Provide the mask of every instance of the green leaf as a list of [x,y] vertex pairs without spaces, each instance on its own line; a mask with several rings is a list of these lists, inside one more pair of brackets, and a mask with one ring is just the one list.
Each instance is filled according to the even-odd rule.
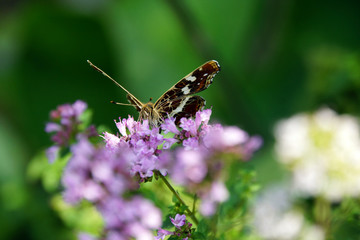
[[79,116],[79,120],[81,121],[80,127],[79,125],[79,130],[82,131],[84,130],[91,124],[93,112],[91,109],[87,109]]
[[45,151],[41,151],[34,157],[33,158],[30,162],[27,169],[27,176],[30,181],[35,181],[41,179],[42,176],[48,167],[49,163],[45,153]]
[[84,201],[79,204],[75,206],[70,205],[65,202],[59,193],[52,198],[51,203],[52,207],[56,210],[61,218],[65,224],[76,231],[82,231],[90,233],[98,236],[102,233],[104,223],[102,217],[96,209],[91,203]]
[[71,154],[69,153],[62,157],[57,159],[54,163],[49,163],[49,162],[46,156],[45,151],[42,151],[33,158],[30,163],[27,170],[27,175],[30,180],[33,181],[41,180],[45,189],[49,192],[53,192],[59,188],[61,176],[64,168],[71,156]]
[[206,235],[202,234],[204,233],[199,232],[195,232],[191,234],[191,238],[195,240],[201,240],[206,239]]

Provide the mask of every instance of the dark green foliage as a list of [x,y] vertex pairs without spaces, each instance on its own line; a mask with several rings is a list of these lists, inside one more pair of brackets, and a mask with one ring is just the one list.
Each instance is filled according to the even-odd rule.
[[[50,195],[43,190],[44,184],[47,190],[59,189],[54,179],[58,179],[61,173],[56,168],[53,175],[43,169],[41,155],[38,166],[26,170],[31,159],[41,150],[50,143],[44,129],[49,110],[54,109],[57,105],[82,99],[94,110],[94,123],[115,130],[113,119],[130,114],[136,116],[135,109],[109,104],[110,99],[126,103],[125,93],[88,66],[85,60],[90,59],[140,99],[145,101],[152,97],[157,98],[179,79],[209,58],[218,60],[222,69],[211,87],[200,95],[207,99],[208,107],[212,106],[214,118],[228,125],[232,124],[240,126],[251,134],[255,133],[264,137],[266,157],[272,154],[272,128],[275,122],[300,111],[312,110],[326,104],[338,111],[360,116],[360,62],[359,58],[360,26],[359,11],[360,5],[358,1],[277,1],[217,1],[213,0],[157,1],[94,1],[100,5],[92,6],[85,1],[5,1],[0,4],[0,221],[0,239],[44,240],[51,239],[70,239],[72,234],[50,206]],[[239,196],[240,201],[233,197],[219,209],[217,221],[245,216],[257,185],[252,183],[254,171],[229,169],[228,187]],[[335,222],[342,222],[335,239],[353,239],[359,226],[359,204],[354,201],[337,207],[338,214]],[[272,171],[275,164],[269,157],[261,158],[257,155],[252,161],[260,180],[277,180],[283,176]],[[211,231],[200,222],[195,236]],[[38,180],[41,174],[50,175],[47,183]],[[169,212],[185,211],[180,205],[175,205]],[[246,226],[241,225],[240,231],[246,231]],[[313,213],[308,213],[307,217],[311,218]]]

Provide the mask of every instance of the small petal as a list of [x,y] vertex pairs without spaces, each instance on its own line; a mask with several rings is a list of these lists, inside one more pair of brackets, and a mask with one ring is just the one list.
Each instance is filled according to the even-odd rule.
[[200,111],[196,113],[196,116],[195,121],[197,126],[199,127],[201,123],[208,124],[208,123],[210,119],[211,113],[212,115],[212,110],[210,109],[205,109],[207,110]]
[[245,160],[246,160],[250,159],[253,153],[254,152],[260,148],[263,143],[263,139],[259,136],[253,136],[251,137],[250,137],[249,141],[244,144],[244,148],[243,152]]
[[239,128],[234,126],[229,126],[231,127],[225,127],[223,130],[222,136],[221,136],[223,143],[226,147],[230,147],[241,144],[247,141],[249,137],[247,133]]
[[78,237],[79,240],[96,240],[98,239],[94,236],[90,234],[81,232],[82,233],[79,233],[77,237]]
[[208,170],[205,160],[206,153],[204,149],[198,150],[189,150],[179,149],[176,154],[176,161],[170,173],[172,178],[175,182],[179,184],[184,185],[190,182],[193,183],[199,183],[203,180],[206,175]]
[[178,142],[178,140],[173,138],[168,138],[163,140],[165,140],[165,141],[163,145],[163,149],[170,149],[172,145]]
[[117,122],[115,121],[116,126],[121,134],[123,136],[127,136],[126,127],[127,120],[126,119],[122,119],[121,121],[121,118],[119,122]]
[[56,123],[50,122],[51,123],[47,123],[45,129],[45,131],[49,133],[52,132],[61,131],[61,127],[60,125]]
[[118,146],[119,148],[119,144],[121,140],[116,136],[110,133],[106,132],[104,132],[102,137],[104,138],[106,143],[106,147],[111,150],[113,150],[117,148]]
[[193,119],[189,118],[190,119],[185,118],[181,118],[180,121],[180,127],[186,131],[188,131],[192,136],[196,136],[197,134],[198,127],[196,125],[195,121]]
[[209,201],[209,200],[205,198],[201,203],[199,210],[202,215],[207,216],[212,216],[216,211],[216,206],[215,202],[211,201]]
[[187,139],[186,138],[183,142],[183,145],[185,150],[196,150],[199,146],[199,141],[197,137],[192,137]]
[[166,118],[164,122],[161,126],[162,130],[164,130],[164,133],[167,134],[169,132],[171,132],[175,134],[180,134],[180,132],[177,127],[175,123],[175,118]]
[[155,240],[164,240],[166,236],[171,235],[174,233],[160,228],[158,231],[157,236],[156,235]]
[[212,185],[210,193],[210,197],[213,201],[218,202],[222,202],[226,201],[229,197],[229,193],[226,187],[223,182],[221,182],[217,181],[218,182],[214,182]]
[[103,189],[98,184],[93,181],[89,180],[83,185],[83,189],[82,190],[84,198],[92,202],[98,201],[99,200],[103,197],[105,193]]
[[53,163],[57,158],[59,155],[60,147],[55,145],[51,147],[46,150],[46,155],[48,159],[49,163]]
[[175,219],[174,219],[170,217],[172,223],[175,227],[179,228],[185,224],[186,220],[186,215],[182,214],[184,215],[176,214]]
[[78,100],[72,105],[72,107],[74,110],[75,116],[79,117],[86,109],[87,108],[87,104],[84,101]]

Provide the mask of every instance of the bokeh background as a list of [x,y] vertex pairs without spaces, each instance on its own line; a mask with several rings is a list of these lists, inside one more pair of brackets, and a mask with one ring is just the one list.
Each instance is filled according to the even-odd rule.
[[30,180],[27,176],[27,165],[32,157],[50,145],[49,136],[43,131],[50,110],[63,103],[71,103],[78,99],[84,100],[94,112],[94,123],[114,128],[113,119],[130,114],[137,116],[133,108],[109,104],[110,100],[126,102],[125,93],[86,64],[87,58],[108,73],[136,96],[145,102],[151,97],[155,99],[182,77],[207,60],[216,59],[222,68],[209,89],[201,93],[213,110],[213,119],[227,125],[237,125],[252,134],[262,135],[265,145],[252,161],[257,172],[260,184],[266,185],[283,177],[283,172],[274,159],[273,152],[273,127],[277,121],[299,112],[315,110],[322,106],[328,106],[340,113],[349,113],[357,116],[360,112],[360,1],[308,0],[275,0],[271,1],[249,0],[160,0],[146,1],[122,0],[39,0],[35,1],[1,0],[0,5],[0,227],[0,239],[63,239],[71,229],[64,225],[51,208],[50,195],[44,191],[40,182]]

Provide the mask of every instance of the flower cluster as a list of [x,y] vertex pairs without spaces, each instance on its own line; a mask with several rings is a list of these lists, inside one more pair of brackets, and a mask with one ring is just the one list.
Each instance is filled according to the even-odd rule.
[[104,133],[103,137],[106,143],[106,147],[111,151],[115,151],[119,148],[121,148],[125,145],[130,149],[135,156],[131,162],[129,170],[132,176],[136,176],[140,182],[146,181],[146,179],[151,178],[155,170],[159,170],[166,176],[166,172],[163,168],[165,158],[159,157],[162,152],[159,147],[164,141],[164,137],[159,133],[160,129],[156,127],[150,128],[148,121],[146,119],[142,122],[135,121],[130,115],[127,119],[121,119],[119,122],[115,122],[121,136],[116,136],[107,132]]
[[319,196],[324,197],[330,201],[337,202],[346,197],[356,197],[360,196],[360,127],[356,118],[346,115],[338,115],[330,109],[324,108],[313,114],[299,114],[294,116],[289,119],[281,121],[277,126],[275,131],[276,141],[276,149],[279,161],[283,164],[289,167],[292,172],[293,184],[294,189],[302,193],[306,196]]
[[47,155],[50,162],[53,162],[56,158],[58,154],[61,147],[67,147],[76,139],[77,135],[84,135],[89,137],[98,135],[97,134],[95,127],[91,126],[86,129],[81,129],[85,126],[82,125],[81,116],[87,108],[87,104],[80,100],[79,100],[72,104],[68,104],[60,105],[57,109],[50,112],[50,118],[51,122],[47,123],[45,129],[46,132],[50,133],[54,132],[55,133],[51,138],[55,145],[47,149]]
[[225,159],[228,154],[234,155],[238,159],[249,159],[253,152],[261,146],[262,142],[261,138],[257,137],[251,137],[244,131],[236,127],[223,127],[219,124],[212,125],[208,124],[211,114],[211,109],[197,112],[195,119],[190,119],[182,118],[180,121],[181,132],[175,126],[174,119],[168,118],[161,127],[166,133],[171,132],[175,135],[173,139],[179,140],[183,147],[176,150],[173,165],[168,168],[169,175],[175,183],[186,186],[188,190],[197,193],[202,200],[200,207],[200,211],[203,215],[208,216],[215,214],[217,204],[227,200],[229,194],[223,180],[222,171]]
[[[147,120],[140,122],[136,121],[130,116],[126,119],[120,119],[119,122],[115,122],[120,134],[120,136],[105,132],[103,136],[105,140],[107,148],[112,151],[125,145],[130,149],[135,156],[130,163],[129,170],[132,176],[136,176],[139,180],[139,182],[143,182],[152,177],[155,171],[159,171],[165,176],[168,172],[171,179],[176,183],[187,187],[191,192],[195,192],[202,200],[200,208],[200,212],[205,216],[209,216],[214,214],[218,204],[227,200],[229,194],[221,176],[223,162],[226,154],[234,154],[237,158],[244,159],[249,159],[253,152],[259,148],[262,142],[260,137],[251,137],[244,131],[236,127],[223,127],[219,124],[213,125],[208,124],[211,114],[211,110],[207,109],[196,113],[195,119],[189,118],[181,118],[179,128],[176,126],[174,118],[167,118],[161,126],[150,128]],[[178,148],[173,152],[163,152],[178,143],[182,146]],[[173,137],[165,137],[160,134],[161,129],[165,134],[172,133]],[[162,144],[163,150],[160,149]]]
[[[127,239],[132,238],[148,240],[153,238],[152,230],[161,226],[161,212],[149,201],[140,196],[128,194],[139,187],[130,170],[133,163],[138,161],[138,157],[133,150],[126,144],[119,143],[115,149],[108,145],[98,144],[93,143],[90,138],[95,135],[98,136],[94,127],[86,127],[81,120],[83,114],[86,109],[86,103],[78,101],[71,105],[67,104],[58,107],[56,110],[51,112],[51,122],[47,124],[46,131],[56,133],[52,138],[58,151],[62,148],[70,146],[71,157],[68,162],[63,172],[62,183],[64,187],[63,197],[68,203],[75,204],[83,200],[86,200],[93,203],[101,214],[105,223],[104,235],[105,239]],[[90,235],[85,234],[81,234],[79,238],[85,238]],[[48,156],[52,160],[52,156]]]
[[[115,135],[106,131],[102,134],[105,144],[95,144],[88,138],[94,135],[94,131],[81,125],[81,117],[86,108],[86,103],[79,101],[71,105],[63,105],[51,114],[53,120],[57,119],[59,123],[49,123],[45,129],[49,132],[56,132],[54,140],[57,147],[70,146],[71,157],[63,172],[62,183],[65,189],[63,193],[64,198],[67,202],[75,204],[83,200],[91,201],[101,214],[105,222],[105,239],[150,239],[152,230],[161,227],[161,213],[151,202],[134,194],[140,183],[150,181],[155,173],[164,176],[168,175],[176,183],[183,185],[188,190],[198,195],[202,200],[199,211],[205,216],[209,216],[215,213],[217,205],[227,199],[229,194],[224,182],[223,166],[229,155],[246,160],[261,146],[261,139],[257,137],[250,137],[247,133],[236,127],[223,127],[219,124],[209,125],[211,110],[199,111],[194,119],[181,118],[179,127],[175,123],[175,119],[171,118],[166,119],[160,127],[152,127],[147,120],[137,121],[130,117],[114,121],[120,133]],[[191,224],[185,222],[185,215],[177,215],[172,221],[177,230],[171,233],[186,239],[191,235]],[[164,235],[166,230],[161,230],[161,239]],[[82,234],[81,238],[89,238],[87,234]],[[173,150],[174,145],[178,147]]]
[[83,138],[71,147],[72,156],[64,170],[62,179],[62,183],[65,188],[63,195],[66,201],[74,204],[79,202],[80,200],[85,199],[95,203],[109,197],[107,195],[120,196],[125,192],[131,190],[136,189],[138,186],[128,172],[128,165],[135,157],[129,149],[124,146],[123,148],[119,148],[115,151],[111,152],[103,147],[96,147],[85,138]]
[[171,222],[175,227],[175,231],[173,232],[166,230],[160,228],[156,237],[154,238],[157,240],[164,240],[166,236],[176,236],[178,240],[179,239],[186,240],[191,237],[191,235],[194,230],[191,223],[187,222],[186,217],[185,215],[176,214],[175,218],[170,218]]
[[89,142],[85,137],[76,144],[71,147],[72,156],[64,171],[62,182],[65,189],[63,196],[66,201],[74,204],[84,199],[94,203],[98,210],[102,215],[105,222],[105,232],[108,239],[116,239],[133,237],[137,239],[152,239],[152,229],[158,228],[161,224],[161,213],[151,202],[139,196],[128,197],[124,197],[125,193],[137,189],[138,185],[128,170],[131,163],[136,157],[130,149],[125,145],[110,152],[106,147],[96,147]]

